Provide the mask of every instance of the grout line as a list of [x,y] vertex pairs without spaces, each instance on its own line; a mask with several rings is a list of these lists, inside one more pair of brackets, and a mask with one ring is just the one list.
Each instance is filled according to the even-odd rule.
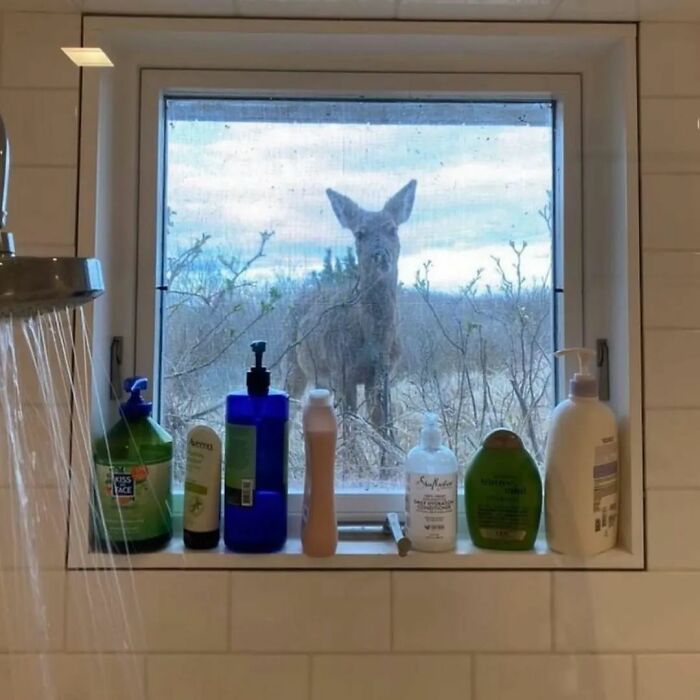
[[394,650],[394,621],[396,616],[394,606],[395,571],[390,571],[389,582],[389,650],[392,654]]
[[637,678],[638,670],[638,657],[635,653],[632,657],[632,696],[633,700],[638,700],[638,682]]
[[550,577],[549,581],[550,589],[549,603],[550,607],[550,618],[549,622],[550,628],[550,651],[555,651],[555,586],[554,573],[550,571]]
[[476,700],[477,696],[477,652],[470,653],[470,662],[471,666],[470,671],[470,692],[471,696],[470,700]]
[[309,700],[313,700],[313,678],[314,655],[310,654],[307,657],[307,696]]
[[227,616],[226,614],[227,624],[226,628],[227,638],[226,648],[228,652],[232,652],[232,636],[235,631],[233,617],[233,601],[232,601],[234,593],[234,572],[228,570],[228,580],[226,604]]
[[149,685],[148,681],[149,673],[149,658],[150,654],[145,653],[142,657],[143,671],[143,681],[142,685],[143,695],[144,700],[148,700],[149,696]]

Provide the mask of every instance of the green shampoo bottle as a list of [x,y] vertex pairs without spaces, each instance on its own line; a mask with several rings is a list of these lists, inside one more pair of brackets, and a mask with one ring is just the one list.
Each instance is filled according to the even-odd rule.
[[105,436],[96,441],[94,447],[95,468],[92,510],[93,539],[98,549],[120,553],[131,553],[152,551],[164,547],[172,537],[171,500],[171,487],[173,444],[170,435],[151,418],[152,404],[141,397],[141,391],[147,390],[147,380],[142,377],[132,377],[124,381],[124,387],[131,397],[120,405],[120,419]]
[[498,429],[488,435],[468,466],[465,477],[465,502],[468,528],[473,542],[478,547],[486,549],[507,550],[528,550],[533,548],[539,527],[542,505],[542,482],[538,468],[517,434],[505,429]]

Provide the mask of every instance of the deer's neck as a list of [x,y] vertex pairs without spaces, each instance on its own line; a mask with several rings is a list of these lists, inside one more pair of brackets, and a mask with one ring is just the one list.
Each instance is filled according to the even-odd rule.
[[375,316],[380,315],[385,313],[391,315],[394,313],[397,294],[398,278],[398,271],[384,275],[360,274],[359,290],[360,294],[360,303],[369,312]]

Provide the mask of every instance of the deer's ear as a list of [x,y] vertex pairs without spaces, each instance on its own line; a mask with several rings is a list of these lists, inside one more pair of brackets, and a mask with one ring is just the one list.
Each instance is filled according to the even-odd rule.
[[416,180],[412,180],[392,197],[387,202],[384,207],[384,211],[389,214],[394,222],[397,226],[406,222],[411,214],[414,203],[417,183]]
[[358,227],[360,220],[360,207],[353,201],[349,198],[331,189],[327,189],[326,192],[332,206],[334,212],[342,227],[350,230],[354,232]]

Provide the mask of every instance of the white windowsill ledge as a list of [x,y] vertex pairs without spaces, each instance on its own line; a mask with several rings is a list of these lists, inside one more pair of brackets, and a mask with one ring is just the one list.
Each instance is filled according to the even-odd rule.
[[303,555],[299,538],[291,537],[282,551],[271,554],[238,554],[227,551],[221,541],[218,549],[199,551],[185,549],[181,539],[175,536],[169,546],[161,551],[130,556],[89,553],[70,563],[70,569],[212,569],[328,570],[357,569],[395,570],[413,569],[490,570],[496,569],[511,570],[637,570],[645,567],[636,555],[621,549],[614,549],[588,559],[578,559],[551,552],[544,541],[538,540],[534,550],[527,552],[505,552],[477,549],[467,537],[460,536],[456,551],[442,553],[425,553],[412,551],[405,557],[399,557],[393,540],[340,540],[335,556],[326,558],[313,558]]

